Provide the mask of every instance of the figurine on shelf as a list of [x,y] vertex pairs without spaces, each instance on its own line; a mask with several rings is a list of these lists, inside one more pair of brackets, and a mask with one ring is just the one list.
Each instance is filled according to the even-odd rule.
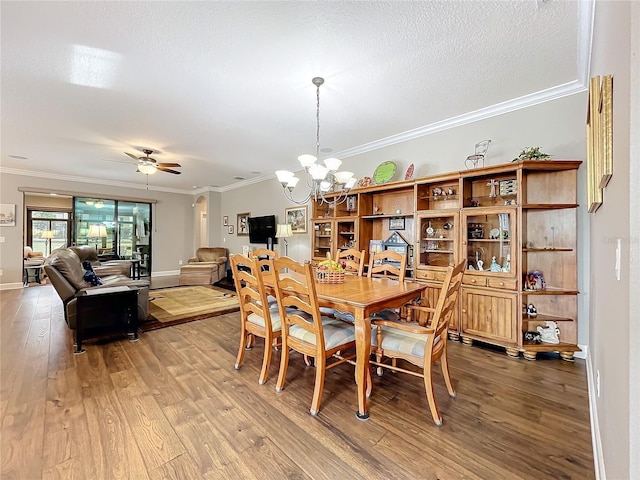
[[496,257],[494,256],[492,256],[492,260],[489,269],[492,272],[500,272],[503,270],[502,269],[498,263],[496,261]]
[[546,282],[542,273],[538,271],[531,271],[526,273],[524,284],[524,290],[544,290],[546,287]]
[[556,322],[550,321],[546,321],[546,327],[538,326],[537,329],[541,336],[541,341],[544,343],[556,344],[560,343],[559,336],[560,332],[557,327]]
[[527,315],[530,317],[536,317],[537,315],[537,311],[536,307],[532,304],[528,304],[526,310]]
[[511,259],[510,254],[507,254],[505,262],[502,268],[502,271],[507,273],[510,272],[511,264]]

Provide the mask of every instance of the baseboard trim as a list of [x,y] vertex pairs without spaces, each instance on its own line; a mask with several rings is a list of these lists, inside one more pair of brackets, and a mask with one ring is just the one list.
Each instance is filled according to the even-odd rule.
[[167,271],[153,272],[151,273],[151,277],[163,277],[170,276],[179,275],[180,271],[178,270],[175,270],[171,271]]
[[6,283],[0,284],[0,291],[3,290],[9,290],[22,288],[26,288],[26,286],[21,282],[19,283]]
[[598,418],[596,396],[596,390],[594,370],[592,364],[592,360],[587,347],[585,346],[586,359],[589,406],[594,462],[595,476],[596,480],[605,480],[606,478],[600,431]]

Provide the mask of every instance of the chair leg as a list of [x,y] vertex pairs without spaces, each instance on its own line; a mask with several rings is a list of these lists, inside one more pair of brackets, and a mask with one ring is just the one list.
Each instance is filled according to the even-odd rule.
[[[383,355],[382,354],[383,350],[382,349],[382,331],[381,327],[377,326],[376,329],[376,337],[377,345],[375,354],[376,356],[376,361],[381,364]],[[383,376],[383,368],[378,366],[376,370],[377,376]]]
[[265,345],[263,359],[262,367],[258,383],[262,385],[266,382],[271,359],[272,349],[271,350],[272,340],[269,334],[265,339]]
[[324,382],[326,367],[326,358],[321,361],[316,357],[316,368],[315,383],[313,397],[311,406],[310,411],[311,415],[317,415],[320,407],[321,399],[323,392]]
[[449,371],[447,353],[445,349],[440,360],[441,368],[447,389],[450,397],[454,398],[456,397],[456,393],[451,380]]
[[435,398],[435,394],[433,386],[432,372],[431,363],[424,369],[424,382],[426,394],[429,405],[434,422],[438,426],[442,425],[442,418],[438,409]]
[[255,336],[253,334],[249,333],[248,332],[247,337],[246,350],[250,350],[253,349],[253,345],[255,340]]
[[366,370],[366,380],[367,382],[366,397],[369,398],[372,392],[372,387],[373,385],[371,368],[369,365]]
[[282,346],[281,358],[278,377],[276,387],[276,392],[281,392],[284,387],[285,379],[288,366],[289,358],[289,349],[284,340]]
[[247,348],[247,336],[243,328],[240,338],[240,343],[238,352],[235,364],[235,369],[238,370],[242,365],[244,357],[245,351]]
[[312,363],[310,355],[304,354],[304,361],[307,367],[308,365],[308,367],[312,366]]

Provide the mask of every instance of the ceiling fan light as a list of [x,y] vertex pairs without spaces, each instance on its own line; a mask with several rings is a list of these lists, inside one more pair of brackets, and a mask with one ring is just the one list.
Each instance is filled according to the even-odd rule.
[[157,168],[155,165],[139,165],[137,170],[146,175],[151,175],[157,172]]

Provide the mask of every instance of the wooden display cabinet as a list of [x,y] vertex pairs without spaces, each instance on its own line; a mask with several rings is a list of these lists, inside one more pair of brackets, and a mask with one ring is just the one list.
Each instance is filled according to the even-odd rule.
[[[459,335],[467,345],[477,341],[504,347],[508,355],[535,359],[539,352],[558,352],[563,359],[572,360],[577,347],[577,176],[581,161],[573,160],[525,161],[425,177],[416,180],[377,185],[352,190],[353,204],[335,206],[316,203],[313,208],[312,232],[312,248],[314,259],[324,259],[328,251],[334,258],[337,250],[354,242],[355,248],[369,250],[370,240],[386,241],[401,225],[405,228],[399,232],[413,246],[414,256],[411,277],[426,284],[425,301],[433,301],[440,288],[447,266],[466,258],[469,266],[463,279],[459,308],[450,325],[450,334],[454,339]],[[558,343],[533,343],[525,338],[525,334],[546,326],[546,322],[554,322],[560,332]],[[543,289],[528,289],[525,277],[534,272],[546,281]],[[527,311],[528,304],[536,308],[534,316]]]

